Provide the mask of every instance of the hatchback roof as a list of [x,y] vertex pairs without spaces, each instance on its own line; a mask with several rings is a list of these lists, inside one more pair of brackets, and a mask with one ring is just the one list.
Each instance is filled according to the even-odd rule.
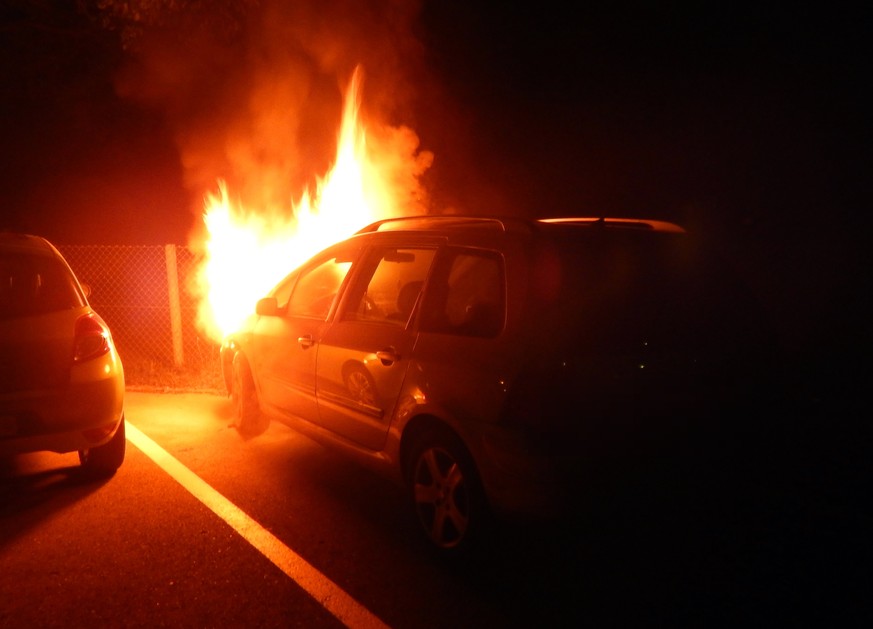
[[4,231],[0,231],[0,249],[7,251],[25,251],[33,253],[41,253],[47,255],[54,255],[54,248],[45,238],[29,234]]

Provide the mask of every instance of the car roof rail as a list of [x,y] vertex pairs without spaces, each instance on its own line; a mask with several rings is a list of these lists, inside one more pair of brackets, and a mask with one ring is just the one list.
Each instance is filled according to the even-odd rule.
[[497,231],[509,231],[522,225],[529,225],[524,219],[517,219],[501,217],[462,215],[425,215],[390,218],[384,219],[374,222],[359,230],[358,234],[380,231],[395,231],[408,230],[412,231],[436,229],[461,229],[478,228]]
[[517,231],[531,231],[535,223],[543,223],[633,229],[683,233],[685,229],[674,223],[660,220],[627,218],[597,217],[566,217],[544,218],[533,221],[515,217],[460,215],[424,215],[389,218],[376,221],[357,231],[357,234],[370,233],[380,231],[415,231],[439,229],[444,230],[477,228],[502,232]]
[[685,229],[679,225],[668,221],[649,219],[602,217],[562,217],[560,218],[548,218],[538,219],[539,223],[562,224],[569,224],[598,227],[605,227],[625,229],[633,229],[664,232],[685,233]]

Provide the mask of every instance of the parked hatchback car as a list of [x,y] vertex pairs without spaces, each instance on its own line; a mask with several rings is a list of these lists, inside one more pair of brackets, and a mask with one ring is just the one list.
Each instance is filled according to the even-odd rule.
[[725,425],[742,426],[738,412],[769,370],[771,339],[748,290],[678,225],[654,220],[579,218],[540,220],[447,216],[392,219],[378,222],[318,254],[290,274],[257,303],[256,312],[221,345],[221,363],[240,431],[256,434],[275,419],[405,484],[423,534],[437,549],[456,554],[472,543],[494,516],[559,516],[607,469],[615,469],[667,446],[683,443],[696,432],[726,436]]
[[88,303],[86,292],[57,248],[43,237],[14,233],[0,233],[0,398],[0,456],[6,457],[34,451],[78,452],[81,465],[87,473],[97,476],[111,475],[122,464],[125,454],[124,403],[125,386],[123,368],[108,326]]

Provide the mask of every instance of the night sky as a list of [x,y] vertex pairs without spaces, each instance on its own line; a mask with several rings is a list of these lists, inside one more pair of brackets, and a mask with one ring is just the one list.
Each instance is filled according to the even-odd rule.
[[[359,48],[288,40],[288,47],[313,52],[312,66],[350,68],[335,59],[357,55],[371,66],[369,92],[397,95],[389,115],[417,132],[422,150],[434,152],[434,162],[423,178],[434,212],[446,210],[527,215],[626,215],[675,220],[693,229],[723,251],[752,279],[793,350],[835,355],[870,347],[867,270],[869,132],[866,126],[870,17],[856,8],[802,8],[794,3],[718,3],[718,8],[686,8],[677,3],[653,3],[647,8],[621,3],[567,4],[435,0],[408,4],[389,29],[380,2],[285,3],[303,7],[293,18],[312,21],[312,39],[358,39]],[[40,233],[61,244],[185,244],[203,201],[191,165],[195,150],[186,129],[200,129],[217,83],[246,80],[232,60],[250,59],[232,36],[225,51],[215,48],[187,83],[152,85],[161,48],[152,41],[150,59],[122,50],[118,32],[102,29],[59,2],[5,2],[0,9],[0,88],[2,92],[2,226]],[[325,95],[320,106],[300,109],[311,147],[305,163],[323,166],[339,105],[332,82],[309,88]],[[195,83],[202,97],[198,103],[181,98]],[[364,4],[367,14],[345,21]]]

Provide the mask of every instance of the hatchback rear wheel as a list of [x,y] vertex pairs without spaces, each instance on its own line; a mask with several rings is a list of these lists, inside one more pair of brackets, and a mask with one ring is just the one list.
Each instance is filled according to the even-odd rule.
[[118,428],[110,441],[103,445],[93,448],[79,450],[78,454],[82,469],[88,476],[95,478],[104,478],[113,475],[123,462],[125,456],[126,444],[125,422],[123,417]]

